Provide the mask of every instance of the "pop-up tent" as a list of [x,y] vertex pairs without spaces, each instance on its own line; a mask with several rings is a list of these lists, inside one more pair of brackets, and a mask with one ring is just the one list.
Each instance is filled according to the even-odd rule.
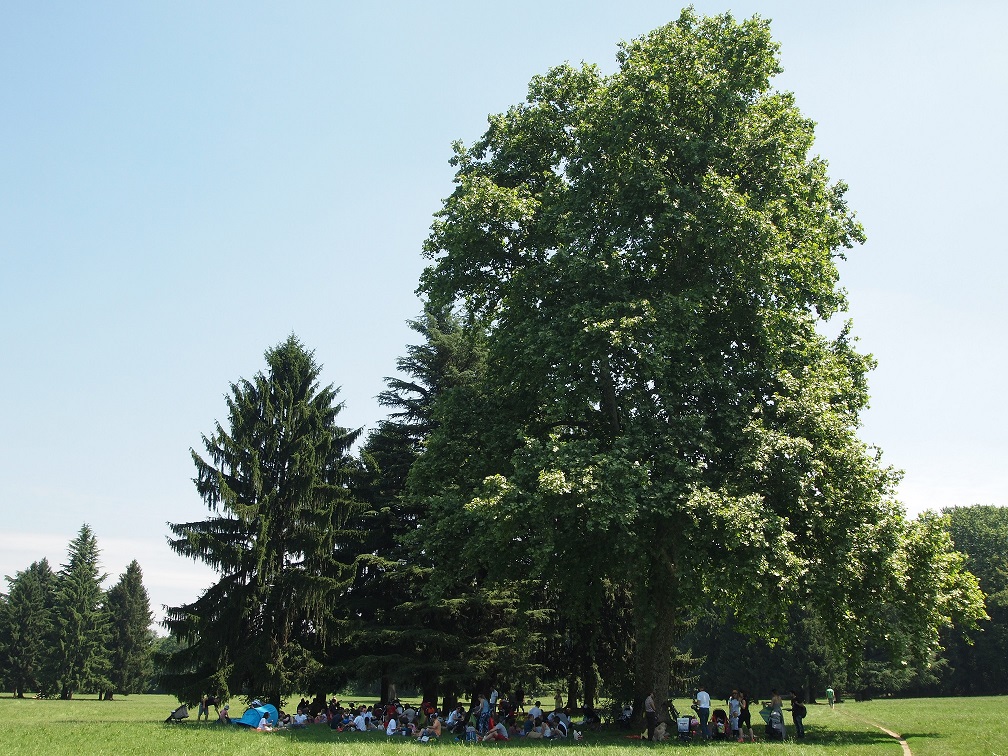
[[270,704],[266,704],[261,706],[247,709],[241,718],[233,720],[233,724],[241,725],[251,727],[257,727],[265,714],[268,718],[268,724],[272,726],[277,724],[278,716],[277,708]]

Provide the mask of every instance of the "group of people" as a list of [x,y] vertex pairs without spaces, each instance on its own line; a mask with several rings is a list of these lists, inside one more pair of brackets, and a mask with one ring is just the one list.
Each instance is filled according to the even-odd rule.
[[[752,726],[751,699],[748,691],[733,689],[723,708],[712,709],[711,697],[704,687],[699,686],[691,706],[696,716],[680,716],[674,706],[670,704],[670,715],[675,724],[679,737],[683,739],[699,738],[724,740],[731,739],[740,742],[755,742],[757,738]],[[759,712],[765,723],[765,738],[769,740],[783,740],[787,738],[784,716],[783,700],[775,688],[769,701],[763,702]],[[644,701],[648,740],[661,740],[667,738],[664,726],[660,724],[654,691]],[[797,692],[791,690],[790,708],[796,738],[805,738],[804,719],[807,713],[806,706]],[[627,706],[619,720],[628,724],[632,719],[632,708]]]
[[[264,732],[305,727],[312,725],[327,725],[338,732],[368,732],[383,731],[389,737],[412,737],[424,743],[450,733],[462,740],[486,742],[520,737],[539,738],[565,738],[573,735],[569,713],[561,708],[549,713],[544,712],[538,700],[524,715],[524,720],[519,724],[519,704],[500,697],[494,690],[489,696],[480,694],[468,711],[461,703],[445,716],[441,715],[432,704],[425,702],[418,707],[396,699],[384,705],[344,704],[334,698],[328,702],[321,698],[311,702],[301,699],[294,714],[279,709],[275,724],[265,714],[255,729]],[[199,707],[202,715],[215,701],[205,696]],[[228,706],[219,711],[220,721],[229,723]],[[253,708],[261,702],[253,701]]]

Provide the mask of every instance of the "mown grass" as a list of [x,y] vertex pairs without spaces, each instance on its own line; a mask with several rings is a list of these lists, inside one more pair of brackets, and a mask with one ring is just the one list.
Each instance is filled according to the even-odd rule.
[[[419,756],[421,749],[466,748],[452,739],[425,746],[400,739],[389,741],[381,734],[340,734],[320,725],[299,731],[262,734],[240,728],[195,721],[167,724],[163,721],[177,703],[170,696],[131,696],[104,703],[89,695],[69,701],[19,700],[0,695],[0,754],[193,754],[317,754],[338,753],[347,756]],[[724,742],[691,746],[721,753],[779,754],[783,756],[900,756],[899,744],[874,726],[879,724],[905,736],[915,756],[1008,756],[1008,729],[1003,724],[1008,713],[1008,697],[982,698],[904,699],[842,704],[831,710],[825,705],[810,705],[806,725],[808,736],[803,742],[741,744]],[[552,756],[597,756],[630,756],[641,749],[682,751],[686,747],[674,741],[653,746],[646,741],[627,738],[625,732],[605,729],[587,733],[583,742],[515,742],[474,747],[504,749],[547,752]],[[681,711],[688,710],[688,701],[676,702]]]

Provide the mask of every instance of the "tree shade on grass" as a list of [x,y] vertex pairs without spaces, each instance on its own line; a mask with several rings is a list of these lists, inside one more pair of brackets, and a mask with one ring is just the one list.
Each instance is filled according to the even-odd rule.
[[[416,753],[418,746],[412,741],[334,733],[327,727],[312,727],[297,733],[258,734],[241,728],[191,722],[167,725],[162,721],[178,702],[171,696],[132,695],[107,702],[81,696],[69,701],[19,700],[0,695],[0,752],[28,756],[77,756],[84,753],[151,754],[189,753],[266,754],[314,754],[336,750],[347,756],[371,756]],[[824,706],[809,706],[808,737],[804,742],[753,745],[725,743],[714,749],[719,753],[764,753],[785,756],[885,756],[900,753],[892,740],[870,724],[875,721],[905,736],[916,756],[974,756],[981,753],[1008,753],[1008,732],[989,723],[1004,721],[1008,714],[1008,697],[882,700],[861,704],[842,704],[833,711]],[[558,756],[577,756],[588,747],[595,756],[624,756],[649,748],[644,742],[626,739],[624,731],[588,733],[583,743],[510,743],[484,747]],[[683,710],[688,702],[680,700],[675,703]],[[451,740],[433,748],[455,745]]]

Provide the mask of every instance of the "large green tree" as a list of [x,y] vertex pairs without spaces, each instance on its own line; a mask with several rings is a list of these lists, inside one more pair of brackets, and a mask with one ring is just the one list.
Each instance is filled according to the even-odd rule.
[[13,690],[16,698],[23,698],[26,691],[37,689],[45,651],[45,643],[51,632],[52,612],[55,601],[55,577],[45,557],[26,569],[17,573],[13,578],[7,577],[10,592],[0,600],[0,672],[5,689]]
[[362,622],[354,662],[360,673],[383,678],[382,695],[387,694],[389,682],[419,686],[426,701],[443,696],[448,707],[464,693],[528,676],[529,659],[521,651],[520,639],[530,637],[529,614],[518,611],[516,596],[511,592],[474,586],[468,575],[441,572],[425,541],[410,538],[430,512],[423,484],[409,484],[416,463],[425,453],[430,435],[441,424],[445,407],[473,405],[472,386],[479,384],[486,367],[485,329],[447,309],[426,311],[409,325],[421,338],[396,362],[400,376],[386,379],[387,388],[378,399],[391,413],[369,437],[362,450],[367,470],[360,492],[371,506],[366,553],[360,561],[351,603]]
[[978,578],[980,587],[986,595],[986,609],[991,621],[976,629],[967,629],[964,637],[959,628],[945,634],[947,649],[942,658],[950,665],[937,684],[930,686],[929,692],[945,694],[1001,694],[1008,678],[1008,508],[989,505],[975,505],[943,509],[949,533],[957,549],[965,555],[965,566]]
[[[468,468],[470,475],[446,477],[427,541],[446,544],[441,555],[491,563],[514,555],[572,596],[572,606],[588,613],[604,579],[631,590],[636,699],[653,689],[663,701],[680,670],[678,644],[703,604],[734,620],[736,628],[774,640],[786,637],[791,606],[811,607],[842,648],[888,621],[875,598],[879,592],[905,588],[906,520],[892,496],[897,476],[857,435],[872,359],[855,351],[849,328],[830,340],[817,327],[846,306],[835,261],[864,236],[845,200],[845,185],[829,180],[825,162],[812,154],[813,125],[771,81],[780,70],[777,45],[763,19],[701,18],[686,10],[678,20],[619,48],[617,72],[604,77],[595,66],[560,66],[532,80],[526,101],[490,118],[488,132],[472,146],[455,145],[456,188],[435,219],[425,250],[431,260],[420,289],[438,307],[456,302],[490,325],[489,360],[481,419],[440,427],[428,444],[425,465],[446,472]],[[940,614],[925,608],[914,615],[927,639]],[[449,547],[460,528],[471,534],[462,548]]]
[[107,690],[109,686],[108,619],[104,604],[106,596],[102,584],[108,575],[100,572],[100,552],[95,535],[88,525],[84,524],[68,547],[68,561],[57,574],[54,603],[43,671],[43,687],[59,692],[60,698],[69,699],[78,691],[93,692]]
[[314,690],[326,644],[338,638],[344,614],[341,605],[360,546],[359,509],[349,485],[357,468],[349,450],[359,434],[336,424],[343,405],[336,401],[338,388],[318,386],[321,367],[295,336],[265,352],[268,371],[231,385],[227,428],[218,423],[211,437],[204,436],[205,456],[193,451],[196,489],[212,513],[205,521],[171,524],[171,547],[181,555],[204,562],[220,572],[220,579],[192,603],[168,609],[165,625],[184,645],[172,658],[173,672],[162,674],[162,685],[192,703],[204,692],[262,698],[277,703],[292,692]]
[[108,590],[105,603],[109,626],[108,647],[110,655],[111,669],[109,676],[112,686],[106,693],[106,699],[111,699],[114,693],[127,694],[145,692],[150,684],[153,673],[152,653],[153,641],[151,626],[153,619],[148,594],[143,582],[143,574],[138,562],[133,560],[114,586]]

